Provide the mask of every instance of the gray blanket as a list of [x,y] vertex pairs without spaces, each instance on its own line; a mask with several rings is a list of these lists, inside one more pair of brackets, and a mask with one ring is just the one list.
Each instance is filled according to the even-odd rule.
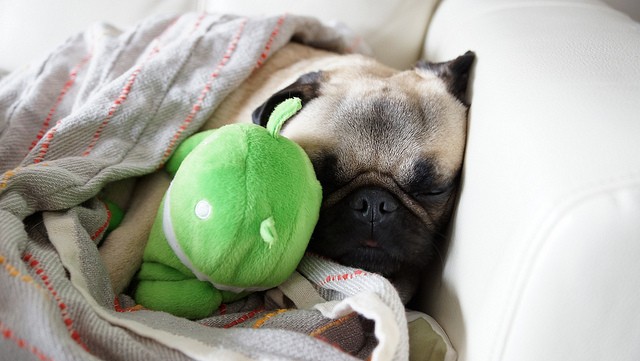
[[307,17],[285,16],[255,19],[207,14],[187,14],[173,18],[150,18],[125,33],[101,24],[68,40],[42,62],[7,75],[0,80],[0,302],[0,360],[38,359],[59,360],[241,359],[345,360],[359,358],[406,360],[409,347],[406,315],[396,291],[383,277],[337,265],[320,258],[306,255],[297,272],[281,287],[223,307],[213,317],[195,322],[140,308],[127,295],[114,295],[97,249],[109,220],[109,212],[96,196],[107,184],[147,174],[161,167],[181,140],[198,130],[220,102],[281,47],[293,39],[337,52],[346,48],[343,36]]

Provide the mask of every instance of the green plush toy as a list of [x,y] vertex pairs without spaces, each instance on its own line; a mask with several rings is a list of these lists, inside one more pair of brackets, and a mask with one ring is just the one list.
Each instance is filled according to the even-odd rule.
[[278,134],[284,122],[301,108],[301,99],[291,98],[282,103],[273,111],[266,128],[251,124],[231,124],[216,130],[199,133],[183,141],[165,167],[174,177],[161,203],[144,253],[142,266],[137,276],[139,282],[135,294],[136,301],[149,309],[160,310],[191,319],[207,317],[223,303],[241,298],[250,292],[275,287],[287,279],[297,266],[303,255],[318,217],[321,200],[321,188],[307,155],[297,144]]

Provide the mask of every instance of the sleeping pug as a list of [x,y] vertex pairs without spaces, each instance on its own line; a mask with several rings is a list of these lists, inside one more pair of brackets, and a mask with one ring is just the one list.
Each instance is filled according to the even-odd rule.
[[[258,69],[218,107],[203,129],[216,128],[229,123],[241,121],[264,125],[274,107],[286,98],[297,96],[303,100],[303,109],[284,125],[282,133],[299,144],[308,153],[323,188],[323,207],[308,249],[343,264],[382,274],[390,279],[408,300],[421,276],[421,272],[434,256],[452,212],[458,187],[466,136],[467,103],[464,96],[474,54],[467,53],[449,62],[435,64],[420,63],[413,69],[405,71],[394,70],[362,55],[340,55],[290,42]],[[157,172],[139,181],[122,224],[108,236],[100,250],[116,293],[122,292],[140,266],[142,254],[155,213],[169,181],[163,172]]]
[[275,106],[288,97],[297,96],[303,100],[303,109],[284,126],[282,133],[299,144],[309,155],[323,189],[323,202],[319,220],[309,246],[311,251],[348,265],[384,275],[410,295],[426,265],[430,262],[442,240],[456,198],[465,144],[468,106],[465,99],[469,71],[475,55],[469,52],[452,61],[438,64],[420,63],[413,70],[399,71],[387,68],[370,60],[359,59],[348,66],[312,72],[303,75],[290,85],[277,92],[253,112],[254,123],[265,125],[269,115]]

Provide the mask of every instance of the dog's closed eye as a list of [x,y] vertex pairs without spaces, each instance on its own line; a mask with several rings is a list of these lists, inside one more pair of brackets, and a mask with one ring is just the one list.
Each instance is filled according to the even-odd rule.
[[442,195],[448,192],[450,190],[447,188],[434,188],[436,189],[432,189],[415,192],[413,194],[414,197],[419,198],[423,198],[434,197]]

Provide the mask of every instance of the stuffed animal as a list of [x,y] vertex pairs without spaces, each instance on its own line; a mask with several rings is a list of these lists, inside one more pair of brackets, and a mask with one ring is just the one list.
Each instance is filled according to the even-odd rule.
[[231,302],[251,292],[275,287],[287,279],[301,260],[318,218],[322,194],[321,188],[307,155],[297,144],[278,134],[283,123],[301,108],[301,99],[291,98],[282,103],[273,111],[266,128],[251,124],[234,124],[196,134],[183,142],[166,165],[166,169],[174,176],[157,213],[144,253],[142,266],[137,275],[138,283],[134,296],[137,302],[147,308],[164,311],[191,319],[203,318],[212,314],[222,302]]

